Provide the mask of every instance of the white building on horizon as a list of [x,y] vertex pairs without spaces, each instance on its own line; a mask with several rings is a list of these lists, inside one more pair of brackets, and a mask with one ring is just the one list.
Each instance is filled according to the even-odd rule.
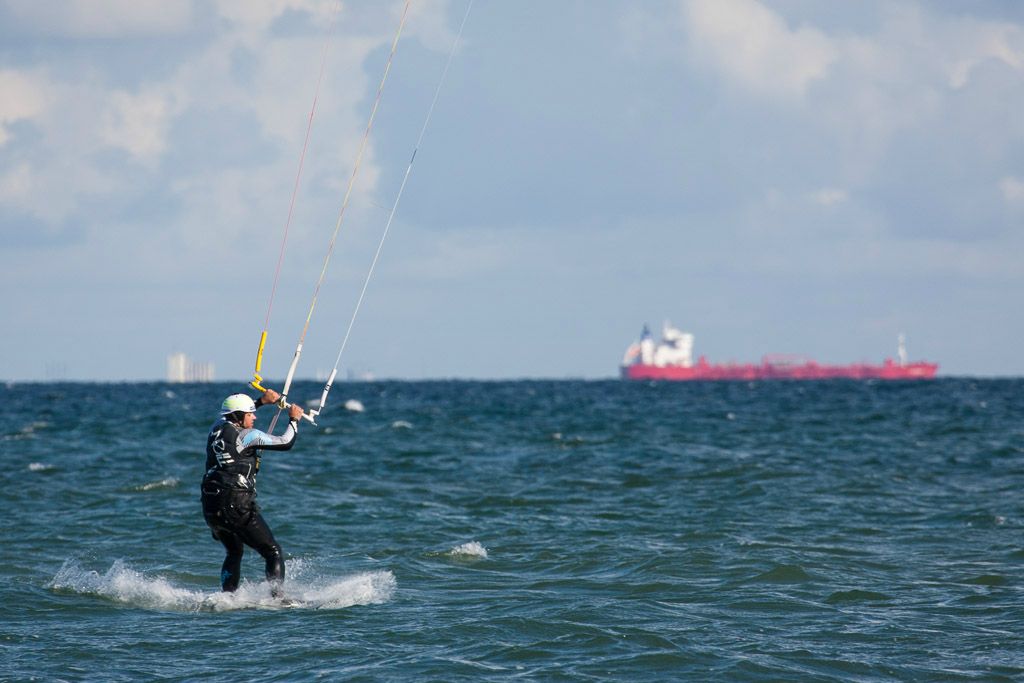
[[214,363],[205,363],[193,361],[185,353],[175,353],[167,356],[167,381],[174,383],[203,382],[212,382],[214,378]]

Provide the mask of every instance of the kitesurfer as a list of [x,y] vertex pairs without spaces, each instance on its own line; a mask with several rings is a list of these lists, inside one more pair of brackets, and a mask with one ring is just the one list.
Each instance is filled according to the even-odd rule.
[[303,415],[302,408],[293,404],[288,409],[289,423],[283,434],[275,436],[253,428],[258,406],[276,404],[280,399],[280,393],[268,389],[256,402],[247,394],[234,394],[223,400],[220,418],[211,426],[207,441],[206,471],[201,484],[201,498],[204,517],[214,538],[224,545],[226,554],[221,573],[222,591],[233,592],[238,588],[244,545],[252,547],[264,558],[266,575],[273,597],[281,597],[285,571],[282,550],[262,515],[256,501],[255,479],[259,470],[261,451],[268,450],[283,451],[291,449],[296,440],[298,421]]

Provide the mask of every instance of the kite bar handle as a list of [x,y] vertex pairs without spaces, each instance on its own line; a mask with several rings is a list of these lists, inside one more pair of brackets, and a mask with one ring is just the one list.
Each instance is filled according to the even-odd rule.
[[326,384],[321,396],[319,407],[315,410],[310,410],[309,413],[310,417],[308,419],[315,425],[314,418],[320,414],[326,405],[327,397],[332,387],[333,382],[337,373],[337,368],[334,368]]
[[[264,378],[260,374],[262,359],[267,337],[267,331],[263,330],[258,348],[253,379],[248,385],[264,394],[269,390],[261,384]],[[286,394],[294,376],[302,348],[301,342],[297,348],[286,381],[284,390],[276,405],[282,410],[287,410],[292,404],[287,403]],[[311,424],[316,425],[315,418],[319,411],[310,411],[309,413],[303,412],[302,419],[308,420]]]
[[262,386],[263,377],[260,374],[263,354],[267,336],[267,331],[263,330],[261,336],[256,359],[255,368],[253,375],[254,379],[249,383],[251,387],[266,394],[267,388]]
[[[304,412],[301,416],[301,419],[305,419],[315,426],[319,426],[315,421],[316,416],[318,415],[319,411],[309,411],[308,413]],[[282,410],[286,410],[291,407],[292,404],[286,402],[286,401],[283,397],[275,404]]]

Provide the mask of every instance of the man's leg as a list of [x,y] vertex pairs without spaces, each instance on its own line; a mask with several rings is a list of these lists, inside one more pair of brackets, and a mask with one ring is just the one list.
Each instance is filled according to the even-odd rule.
[[282,549],[275,539],[271,530],[259,512],[254,512],[245,528],[238,534],[245,543],[259,552],[265,561],[265,569],[266,577],[271,586],[272,595],[279,598],[282,594],[282,587],[285,577],[285,568]]
[[226,556],[222,566],[221,577],[222,590],[226,592],[234,592],[239,584],[241,563],[244,552],[243,540],[237,535],[221,528],[215,531],[218,540],[223,544],[226,550]]

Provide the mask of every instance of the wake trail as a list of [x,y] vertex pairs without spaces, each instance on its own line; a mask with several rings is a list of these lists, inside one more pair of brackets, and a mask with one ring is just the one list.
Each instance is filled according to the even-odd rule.
[[286,601],[271,598],[269,585],[265,582],[243,581],[236,592],[228,593],[183,587],[162,576],[149,576],[132,568],[124,560],[116,560],[104,574],[83,568],[75,559],[68,559],[46,587],[61,593],[98,596],[124,605],[150,609],[190,612],[293,608],[314,609],[342,609],[354,606],[384,603],[391,599],[396,587],[395,577],[389,569],[337,577],[314,575],[304,567],[301,560],[293,560],[286,563],[288,577],[284,586]]

